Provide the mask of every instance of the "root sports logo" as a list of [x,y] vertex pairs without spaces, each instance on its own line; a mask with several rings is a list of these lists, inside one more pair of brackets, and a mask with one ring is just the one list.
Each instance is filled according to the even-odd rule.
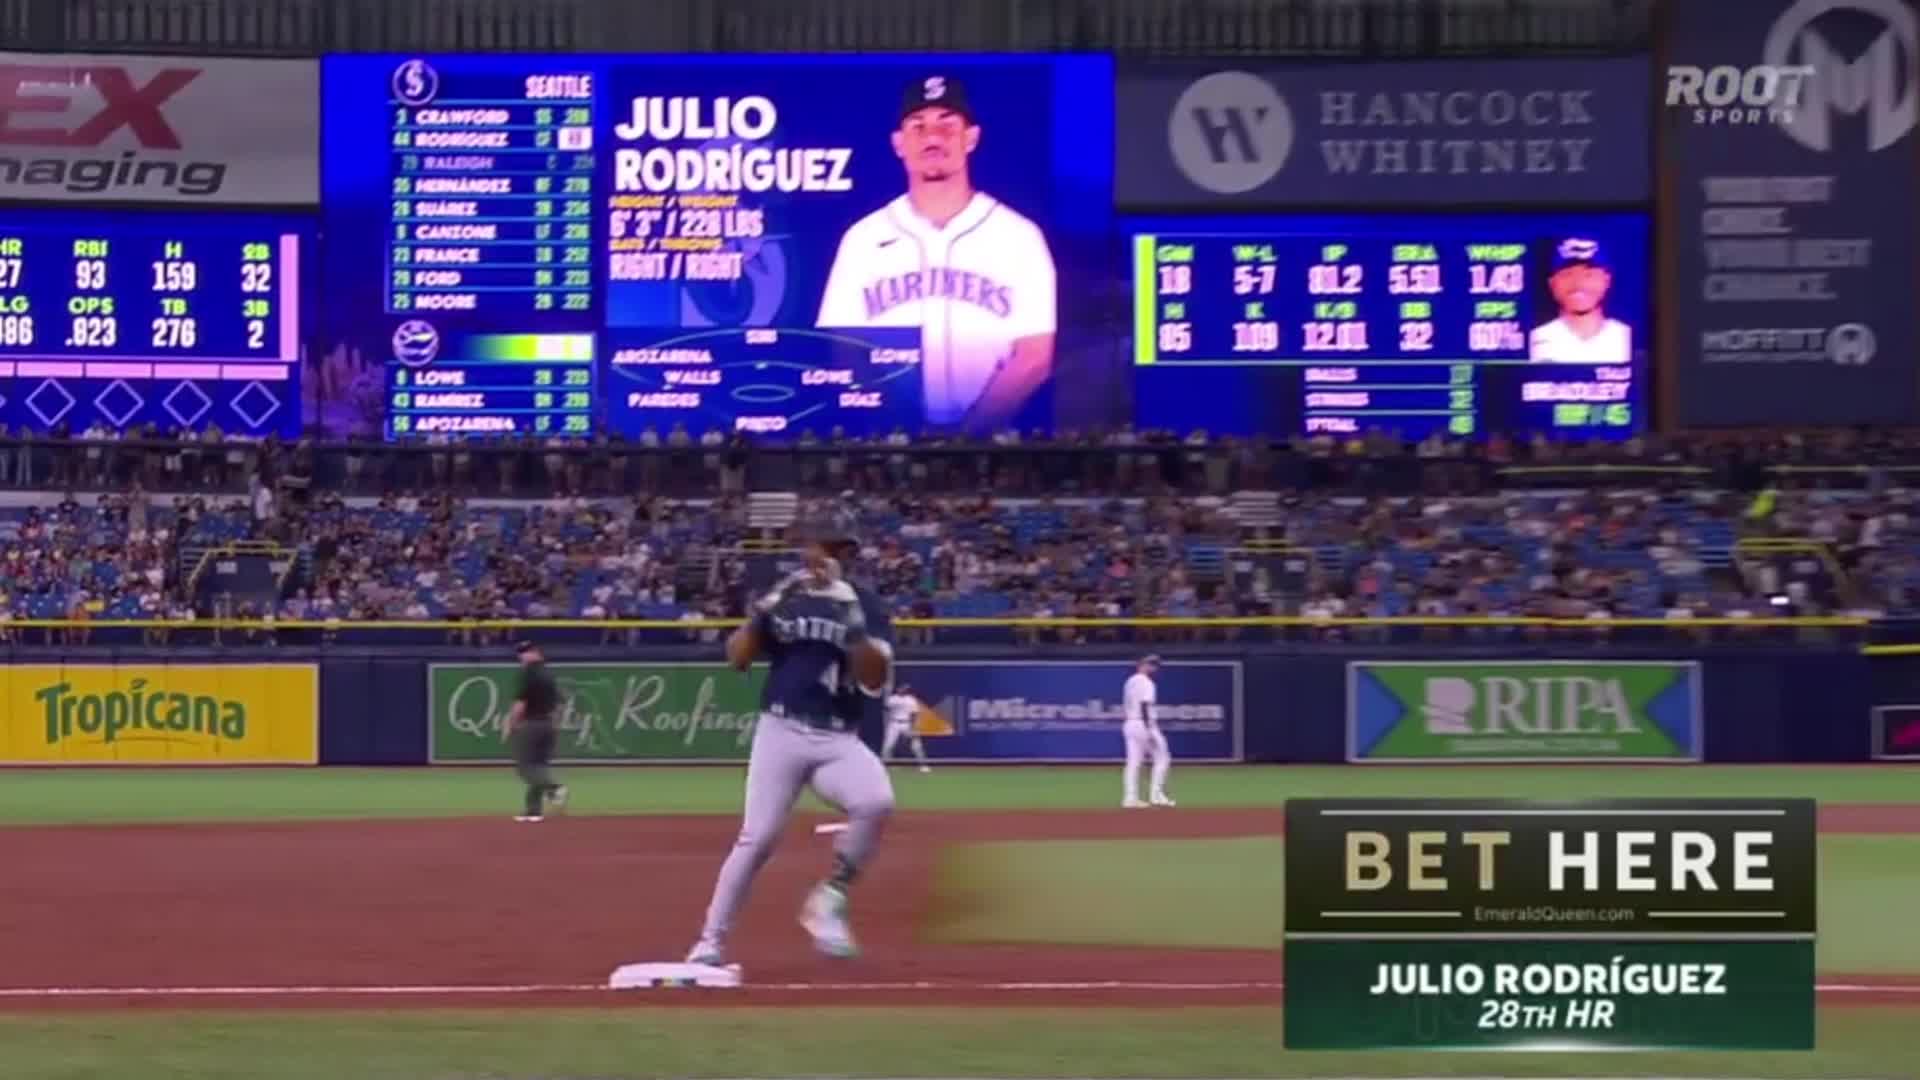
[[1703,752],[1701,674],[1697,662],[1584,662],[1562,661],[1466,662],[1359,662],[1348,664],[1348,760],[1354,762],[1699,761]]

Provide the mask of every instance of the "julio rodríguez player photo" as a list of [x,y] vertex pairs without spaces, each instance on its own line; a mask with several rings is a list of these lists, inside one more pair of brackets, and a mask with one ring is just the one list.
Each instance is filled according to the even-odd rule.
[[983,431],[1006,427],[1052,374],[1057,324],[1056,270],[1046,237],[1034,222],[973,183],[971,163],[983,146],[984,128],[961,81],[935,73],[906,86],[890,146],[905,170],[905,191],[856,222],[841,236],[815,323],[821,328],[920,327],[922,334],[921,376],[926,418],[929,425]]
[[1530,339],[1530,361],[1541,362],[1624,365],[1632,361],[1632,330],[1627,324],[1606,314],[1606,301],[1613,282],[1611,268],[1598,241],[1579,237],[1563,238],[1553,249],[1548,286],[1555,309],[1555,315],[1532,331]]

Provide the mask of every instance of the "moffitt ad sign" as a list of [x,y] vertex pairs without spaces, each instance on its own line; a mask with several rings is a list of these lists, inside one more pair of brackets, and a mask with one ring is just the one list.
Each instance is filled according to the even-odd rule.
[[235,205],[301,205],[318,203],[318,64],[313,61],[0,53],[0,200]]
[[1116,144],[1116,198],[1121,205],[1199,208],[1358,204],[1625,203],[1645,200],[1650,193],[1648,62],[1629,58],[1534,61],[1439,61],[1399,64],[1142,64],[1122,72],[1117,85],[1118,130],[1131,134]]
[[1920,53],[1914,8],[1905,0],[1765,0],[1734,6],[1715,0],[1679,0],[1672,4],[1662,102],[1663,158],[1671,172],[1678,287],[1676,310],[1678,419],[1688,425],[1912,423],[1920,416],[1920,370],[1915,369],[1915,129]]

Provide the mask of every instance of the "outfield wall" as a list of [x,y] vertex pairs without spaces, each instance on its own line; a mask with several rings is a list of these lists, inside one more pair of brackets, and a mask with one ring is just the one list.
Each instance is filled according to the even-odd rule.
[[[1162,722],[1182,758],[1306,763],[1452,761],[1851,762],[1899,751],[1920,760],[1920,657],[1866,657],[1849,647],[1796,646],[1657,651],[1323,645],[1236,648],[1163,645]],[[288,753],[217,756],[191,749],[169,751],[174,732],[119,727],[117,738],[147,738],[148,749],[110,759],[119,763],[300,762],[312,745],[321,764],[392,765],[492,760],[495,726],[511,688],[511,660],[466,649],[92,649],[14,649],[0,672],[59,682],[60,667],[72,667],[77,684],[163,684],[168,668],[193,669],[198,680],[231,666],[234,685],[246,685],[250,730],[284,732]],[[1069,649],[955,648],[922,651],[902,661],[927,700],[919,721],[934,757],[952,761],[1117,761],[1120,684],[1138,647]],[[572,760],[740,760],[753,712],[753,681],[713,665],[711,651],[663,647],[577,651],[553,656],[579,700],[560,754]],[[45,701],[27,688],[5,699],[0,744],[15,748],[8,761],[48,764]],[[63,760],[101,760],[85,744],[107,734],[87,705],[57,731]],[[250,670],[271,663],[280,672],[310,668],[317,676],[317,708],[300,679],[260,682]],[[118,716],[105,697],[99,717]]]

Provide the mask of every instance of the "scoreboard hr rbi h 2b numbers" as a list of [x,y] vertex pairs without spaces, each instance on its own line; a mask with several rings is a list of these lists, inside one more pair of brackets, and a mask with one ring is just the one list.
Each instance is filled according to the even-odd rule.
[[1630,800],[1554,803],[1489,800],[1292,800],[1286,809],[1285,1041],[1293,1049],[1399,1048],[1576,1050],[1675,1049],[1809,1050],[1814,1044],[1815,810],[1812,800]]
[[21,429],[82,431],[98,420],[118,430],[145,424],[196,430],[212,424],[235,434],[298,433],[301,406],[296,377],[300,346],[301,238],[285,221],[241,217],[35,211],[0,212],[0,422]]
[[1344,436],[1380,428],[1419,437],[1436,431],[1461,438],[1506,429],[1618,438],[1644,426],[1636,350],[1643,350],[1644,270],[1613,265],[1639,261],[1639,244],[1616,245],[1606,229],[1582,233],[1578,214],[1534,228],[1516,219],[1381,215],[1338,229],[1306,217],[1269,230],[1248,227],[1215,233],[1157,232],[1134,235],[1135,365],[1143,386],[1179,395],[1178,372],[1197,379],[1205,368],[1238,368],[1247,390],[1305,434]]
[[401,318],[393,335],[387,406],[388,435],[588,435],[594,414],[594,78],[590,72],[485,73],[464,69],[446,74],[425,60],[398,63],[391,76],[391,228],[386,248],[388,313]]

